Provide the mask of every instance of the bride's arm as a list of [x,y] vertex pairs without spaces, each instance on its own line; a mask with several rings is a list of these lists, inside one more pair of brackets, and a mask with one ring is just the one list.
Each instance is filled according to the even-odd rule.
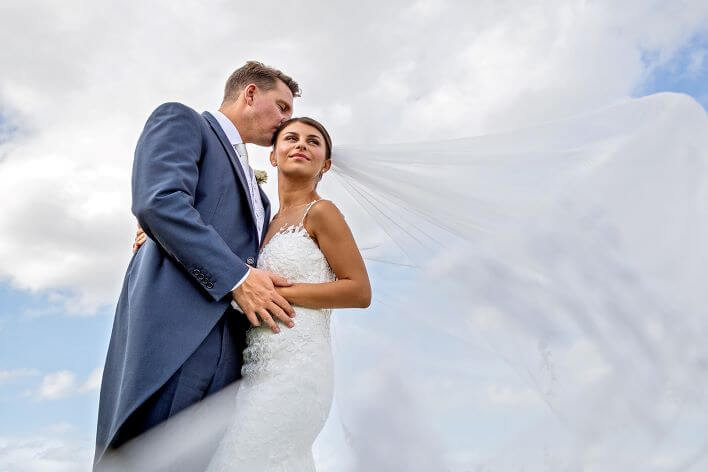
[[306,216],[305,228],[317,242],[337,278],[335,282],[312,284],[296,283],[288,287],[277,288],[278,292],[292,304],[312,308],[364,308],[370,306],[371,296],[371,289],[366,267],[349,228],[342,215],[334,204],[327,200],[323,200],[313,206]]

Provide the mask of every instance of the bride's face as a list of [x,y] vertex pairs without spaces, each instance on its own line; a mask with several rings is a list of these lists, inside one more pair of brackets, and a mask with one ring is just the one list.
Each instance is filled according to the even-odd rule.
[[315,182],[319,180],[319,176],[329,170],[331,162],[326,156],[326,141],[320,132],[313,126],[300,122],[293,122],[280,132],[270,157],[271,164],[278,167],[281,174],[285,176],[300,179],[311,179]]

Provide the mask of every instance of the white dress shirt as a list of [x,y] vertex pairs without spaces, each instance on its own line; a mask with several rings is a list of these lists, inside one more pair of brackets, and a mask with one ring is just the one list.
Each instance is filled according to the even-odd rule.
[[[264,220],[264,209],[263,205],[253,171],[248,162],[248,156],[239,152],[239,146],[244,144],[242,139],[237,129],[230,119],[221,112],[217,110],[213,114],[235,151],[237,155],[248,185],[256,218],[256,223],[259,241],[260,241]],[[250,272],[250,267],[248,271],[244,276],[233,288],[232,291],[241,285],[248,276]],[[231,304],[236,309],[241,311],[236,302],[232,300]]]

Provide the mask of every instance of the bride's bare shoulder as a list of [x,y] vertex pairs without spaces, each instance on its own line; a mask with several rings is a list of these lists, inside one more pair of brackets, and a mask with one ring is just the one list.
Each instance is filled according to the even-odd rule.
[[336,205],[332,201],[325,199],[321,199],[311,206],[306,216],[305,223],[314,233],[320,232],[324,230],[333,229],[332,227],[342,226],[347,227],[344,216]]

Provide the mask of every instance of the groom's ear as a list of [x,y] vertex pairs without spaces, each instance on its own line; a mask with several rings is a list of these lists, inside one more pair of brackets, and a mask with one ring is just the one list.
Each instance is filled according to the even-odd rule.
[[243,93],[246,104],[251,105],[253,102],[255,94],[256,94],[257,88],[256,84],[251,83],[247,85],[244,89]]

